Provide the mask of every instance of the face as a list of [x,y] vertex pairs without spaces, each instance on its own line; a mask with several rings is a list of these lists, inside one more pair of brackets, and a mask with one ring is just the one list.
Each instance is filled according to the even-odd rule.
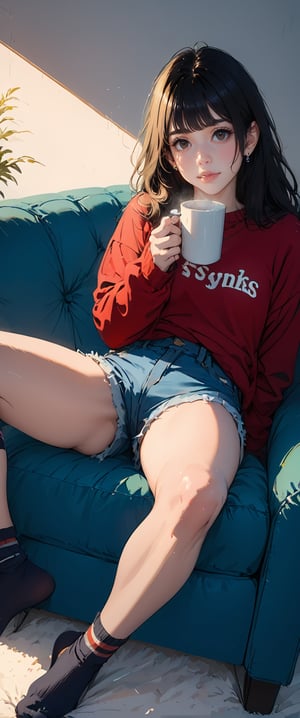
[[194,187],[194,199],[212,199],[223,202],[226,206],[227,211],[231,211],[240,207],[236,197],[236,180],[243,158],[239,149],[236,145],[236,140],[232,124],[215,116],[215,123],[201,130],[190,132],[177,132],[170,128],[169,141],[171,156],[169,156],[172,165],[176,165],[177,169],[183,178]]

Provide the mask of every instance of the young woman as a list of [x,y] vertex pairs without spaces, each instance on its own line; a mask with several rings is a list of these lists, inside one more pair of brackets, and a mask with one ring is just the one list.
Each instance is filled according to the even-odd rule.
[[[223,51],[207,46],[179,51],[167,64],[156,79],[147,106],[139,156],[136,163],[136,193],[126,209],[108,247],[100,267],[93,314],[100,333],[112,350],[104,357],[80,354],[46,342],[2,333],[0,351],[1,418],[41,440],[102,458],[132,446],[136,463],[142,467],[155,499],[153,509],[129,539],[122,553],[111,595],[86,632],[62,634],[54,646],[50,670],[29,687],[27,695],[15,708],[18,718],[58,718],[74,708],[83,692],[103,663],[121,646],[135,629],[174,595],[191,574],[206,534],[224,504],[245,447],[264,460],[269,427],[285,387],[291,382],[300,333],[300,241],[296,179],[284,160],[275,127],[254,81],[239,62]],[[224,239],[221,260],[210,266],[194,266],[182,258],[180,221],[169,212],[187,197],[216,199],[226,204]]]

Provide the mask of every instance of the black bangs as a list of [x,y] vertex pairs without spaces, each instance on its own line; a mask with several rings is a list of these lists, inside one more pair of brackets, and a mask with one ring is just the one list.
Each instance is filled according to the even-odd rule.
[[184,77],[177,85],[170,98],[173,108],[169,124],[173,130],[180,132],[191,132],[203,129],[214,124],[216,119],[215,115],[225,121],[234,123],[226,107],[222,98],[212,87],[196,78],[190,78]]

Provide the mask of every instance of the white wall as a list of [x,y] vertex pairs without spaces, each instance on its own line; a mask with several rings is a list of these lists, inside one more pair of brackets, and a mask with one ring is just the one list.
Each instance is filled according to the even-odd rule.
[[9,181],[7,187],[1,182],[0,187],[6,198],[16,198],[33,194],[81,187],[102,186],[119,183],[128,183],[132,170],[130,157],[136,141],[134,137],[93,108],[88,105],[0,42],[1,94],[10,88],[18,86],[16,107],[10,114],[15,118],[14,129],[27,132],[11,137],[4,145],[13,150],[13,156],[30,155],[43,164],[21,164],[22,174],[15,173],[18,184]]
[[[5,42],[123,127],[136,135],[140,127],[142,110],[153,79],[162,66],[176,50],[201,40],[228,51],[244,63],[259,85],[275,118],[288,160],[293,166],[300,181],[300,154],[299,131],[300,105],[299,80],[300,58],[300,0],[199,0],[74,0],[0,0],[0,39]],[[3,85],[1,66],[0,77]]]

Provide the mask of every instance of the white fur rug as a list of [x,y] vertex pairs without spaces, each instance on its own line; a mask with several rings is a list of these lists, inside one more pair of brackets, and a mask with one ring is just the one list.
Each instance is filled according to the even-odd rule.
[[[82,698],[77,708],[67,715],[76,718],[113,718],[118,715],[134,718],[193,718],[244,718],[250,715],[243,710],[239,698],[242,673],[237,674],[231,666],[132,641],[128,641],[103,668]],[[56,636],[66,628],[85,629],[86,624],[76,622],[38,610],[32,610],[18,631],[14,631],[13,621],[7,628],[0,643],[0,718],[11,718],[16,715],[14,708],[33,680],[42,675],[49,665],[49,656]],[[273,714],[280,717],[300,718],[300,658],[292,684],[281,689]]]

